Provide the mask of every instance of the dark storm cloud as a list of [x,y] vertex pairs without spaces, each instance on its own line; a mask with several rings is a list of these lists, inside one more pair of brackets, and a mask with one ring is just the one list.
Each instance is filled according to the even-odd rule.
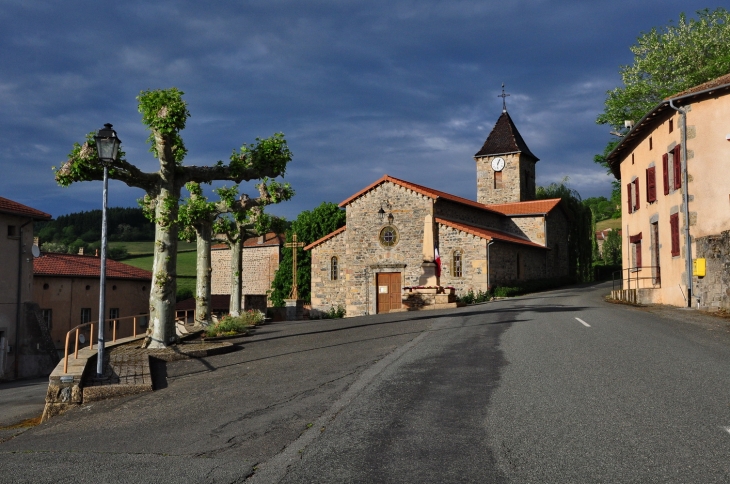
[[[73,144],[106,122],[114,123],[130,160],[145,170],[156,170],[134,100],[141,90],[176,86],[185,92],[192,116],[183,134],[189,151],[186,164],[205,164],[227,159],[233,149],[278,131],[285,132],[294,156],[286,177],[298,192],[294,199],[271,210],[289,218],[326,200],[338,202],[386,173],[469,198],[475,197],[475,172],[473,158],[501,112],[500,84],[506,82],[508,109],[529,147],[539,157],[537,183],[546,184],[570,176],[570,182],[584,197],[610,194],[610,180],[591,159],[608,141],[607,128],[594,125],[607,90],[619,84],[618,66],[632,60],[628,49],[639,33],[706,6],[693,1],[601,2],[541,1],[400,1],[120,2],[113,4],[79,1],[24,1],[4,1],[0,7],[0,172],[0,195],[57,215],[99,207],[100,183],[81,183],[65,189],[55,186],[50,167],[62,163]],[[110,205],[132,206],[141,192],[113,182],[110,188]]]

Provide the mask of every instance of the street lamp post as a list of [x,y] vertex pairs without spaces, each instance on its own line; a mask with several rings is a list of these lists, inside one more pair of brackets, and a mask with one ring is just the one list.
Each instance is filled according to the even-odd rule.
[[106,268],[107,236],[107,209],[108,187],[108,166],[116,160],[121,141],[117,136],[110,123],[106,123],[104,128],[100,129],[95,137],[96,146],[98,158],[103,167],[103,194],[102,217],[101,243],[100,266],[100,286],[99,309],[98,344],[97,367],[97,377],[102,379],[104,372],[104,352],[105,346],[104,342],[105,324],[105,290]]

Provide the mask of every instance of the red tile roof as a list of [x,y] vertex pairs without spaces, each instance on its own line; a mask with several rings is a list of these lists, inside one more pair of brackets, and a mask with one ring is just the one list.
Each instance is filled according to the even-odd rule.
[[[100,258],[93,256],[53,253],[44,253],[39,257],[34,259],[34,275],[45,276],[91,277],[100,278]],[[152,273],[123,263],[107,259],[106,272],[106,277],[112,279],[131,279],[152,281]]]
[[339,234],[340,233],[344,232],[346,230],[346,226],[343,226],[323,237],[304,247],[303,250],[309,250],[314,247]]
[[496,123],[479,152],[474,155],[476,157],[482,157],[492,155],[514,153],[519,152],[536,162],[539,160],[529,149],[510,117],[508,113],[504,111]]
[[25,216],[31,217],[35,220],[51,220],[51,215],[11,200],[6,198],[0,197],[0,213],[6,213],[14,215]]
[[500,204],[491,204],[487,207],[492,210],[508,216],[535,214],[543,214],[548,213],[554,209],[560,203],[561,199],[557,198],[555,199],[551,199],[528,201]]
[[[612,228],[608,228],[600,231],[596,231],[595,234],[597,240],[601,240],[602,241],[606,239],[609,233],[610,232],[614,230]],[[621,237],[622,233],[621,229],[618,229],[618,235]]]
[[703,91],[709,89],[718,87],[730,84],[730,73],[724,75],[688,89],[675,94],[665,99],[667,100]]
[[[261,244],[258,243],[259,237],[257,236],[251,237],[246,239],[243,244],[244,248],[253,247],[276,246],[281,246],[285,241],[285,234],[277,234],[273,232],[270,232],[264,235],[264,242]],[[216,244],[211,247],[214,250],[224,250],[229,248],[227,244]]]
[[420,185],[392,177],[386,174],[381,178],[353,195],[339,204],[340,207],[343,207],[362,195],[382,184],[386,182],[390,182],[411,190],[435,200],[440,198],[454,202],[475,207],[483,210],[492,211],[489,207],[477,202],[436,190]]
[[495,240],[499,241],[519,244],[544,249],[548,249],[544,246],[533,242],[527,239],[522,238],[515,235],[492,229],[488,229],[442,219],[437,217],[435,221],[440,224],[489,240]]

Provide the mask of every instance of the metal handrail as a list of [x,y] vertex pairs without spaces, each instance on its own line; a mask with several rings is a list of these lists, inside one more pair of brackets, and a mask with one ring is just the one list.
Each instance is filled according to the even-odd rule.
[[[67,332],[65,341],[64,352],[64,373],[68,373],[68,369],[69,343],[71,334],[75,332],[74,355],[74,359],[78,359],[79,339],[81,329],[85,327],[89,327],[89,349],[93,349],[94,343],[93,339],[94,329],[94,325],[98,325],[98,321],[92,321],[94,322],[83,323],[76,326]],[[150,316],[147,314],[118,318],[110,318],[103,321],[106,323],[111,322],[113,327],[112,336],[112,342],[116,342],[117,328],[118,322],[125,320],[133,320],[133,337],[137,337],[137,319]]]
[[[624,285],[624,281],[626,281],[627,289],[632,290],[632,280],[634,284],[634,289],[639,289],[640,281],[651,280],[651,284],[652,288],[661,287],[661,270],[660,266],[636,266],[612,272],[612,289],[616,290],[617,279],[620,283],[619,289],[623,289]],[[650,270],[650,275],[646,276],[639,275],[645,270]],[[624,272],[628,273],[626,277],[622,276]],[[617,278],[617,274],[620,274],[620,278]]]

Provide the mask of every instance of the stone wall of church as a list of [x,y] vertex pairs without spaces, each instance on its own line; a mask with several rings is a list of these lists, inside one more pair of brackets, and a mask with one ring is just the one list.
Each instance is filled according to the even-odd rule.
[[[486,240],[446,226],[438,224],[439,240],[439,251],[442,262],[442,269],[440,281],[441,286],[454,286],[457,296],[463,296],[470,290],[475,292],[487,290],[487,271]],[[457,252],[461,258],[461,277],[456,274],[454,268],[454,259]]]
[[[319,312],[324,312],[333,307],[346,306],[346,281],[347,277],[346,254],[347,229],[332,238],[311,249],[312,254],[311,261],[311,307],[310,316],[316,318]],[[337,279],[332,279],[332,257],[336,257],[338,266]]]
[[474,207],[453,202],[443,199],[438,199],[434,205],[434,216],[457,222],[461,222],[466,224],[492,228],[502,230],[502,225],[504,216]]
[[[476,159],[477,173],[477,202],[485,204],[494,204],[509,203],[535,199],[535,162],[531,161],[517,153],[512,154],[489,156]],[[495,173],[491,166],[492,159],[499,157],[505,159],[505,166],[501,173],[502,181],[500,186],[495,184]]]
[[[347,235],[345,264],[346,302],[347,316],[353,316],[376,313],[375,274],[379,272],[402,272],[403,285],[417,285],[421,272],[421,265],[423,261],[423,237],[424,219],[426,215],[433,215],[433,200],[398,185],[386,182],[348,204],[346,208],[347,216]],[[378,212],[381,207],[394,216],[393,226],[398,231],[398,241],[393,247],[386,247],[380,243],[380,231],[388,224],[387,220],[380,222]],[[391,207],[387,208],[386,201]]]
[[506,217],[503,219],[502,230],[519,236],[528,238],[532,242],[537,243],[541,245],[545,245],[545,224],[543,216],[524,216],[520,217],[515,216],[511,217]]
[[546,250],[515,244],[496,241],[490,248],[490,286],[507,286],[519,284],[520,281],[545,278]]

